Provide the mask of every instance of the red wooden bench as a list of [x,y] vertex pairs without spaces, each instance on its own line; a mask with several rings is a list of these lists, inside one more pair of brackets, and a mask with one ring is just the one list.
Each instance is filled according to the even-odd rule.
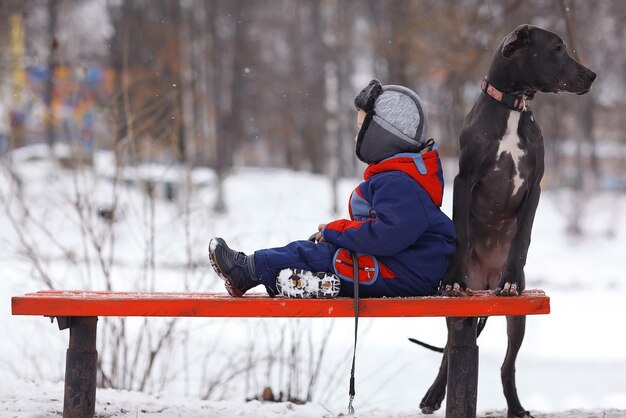
[[[247,295],[242,298],[232,298],[225,294],[203,293],[162,293],[71,291],[42,291],[12,298],[12,315],[38,315],[57,318],[60,329],[70,328],[69,347],[67,351],[63,417],[93,417],[95,412],[96,374],[97,355],[96,346],[96,324],[98,316],[222,317],[354,317],[353,300],[348,298],[329,299],[325,300],[270,298],[259,295]],[[430,297],[360,299],[359,304],[359,317],[451,317],[453,322],[448,339],[450,347],[446,417],[475,417],[478,373],[478,348],[476,344],[476,330],[477,318],[483,316],[549,314],[551,302],[542,290],[525,291],[521,297],[499,297],[488,291],[475,292],[473,296],[458,298]]]

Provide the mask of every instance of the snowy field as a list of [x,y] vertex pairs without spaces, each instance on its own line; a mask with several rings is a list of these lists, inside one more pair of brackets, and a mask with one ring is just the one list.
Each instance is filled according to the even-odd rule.
[[[215,214],[212,210],[215,195],[211,173],[194,173],[206,184],[193,192],[188,205],[157,199],[152,204],[136,186],[117,185],[114,193],[108,155],[98,156],[95,172],[69,172],[46,160],[31,160],[28,155],[14,155],[12,169],[21,179],[21,192],[4,167],[0,179],[0,248],[1,266],[0,295],[4,308],[0,310],[3,334],[0,350],[0,417],[54,417],[62,410],[64,361],[68,335],[44,318],[10,316],[10,296],[45,289],[51,283],[55,288],[174,291],[223,291],[210,269],[205,256],[209,236],[220,235],[236,248],[247,252],[308,237],[320,222],[331,221],[330,182],[322,176],[272,169],[239,169],[226,180],[227,214]],[[536,218],[526,271],[528,288],[543,288],[551,298],[552,312],[549,316],[529,317],[525,341],[517,363],[517,387],[522,404],[537,417],[626,417],[626,349],[622,320],[626,315],[626,256],[626,223],[620,213],[626,209],[626,196],[595,192],[577,203],[568,191],[544,191]],[[105,417],[326,417],[346,411],[353,324],[351,319],[324,320],[226,320],[193,318],[180,320],[139,393],[140,379],[117,380],[134,391],[98,390],[96,414]],[[406,417],[419,415],[418,403],[437,373],[441,356],[407,342],[412,336],[439,346],[445,343],[444,319],[419,319],[361,319],[357,363],[357,417]],[[481,417],[502,417],[506,405],[501,390],[499,371],[506,347],[505,319],[492,317],[479,340],[480,364],[478,409]],[[312,401],[307,404],[244,402],[260,394],[265,386],[284,391],[290,380],[294,394],[303,397],[315,348],[325,336],[329,336],[319,379],[311,389]],[[126,321],[126,337],[129,342],[152,341],[170,323],[159,319]],[[582,238],[572,238],[563,233],[573,204],[584,205]],[[292,375],[267,359],[270,352],[283,359],[288,348],[296,347],[300,356]],[[111,204],[114,194],[119,197],[117,219],[110,228],[94,216],[97,206]],[[98,348],[106,370],[116,370],[111,349]],[[357,180],[346,179],[339,185],[343,203]],[[98,266],[107,263],[109,247],[114,249],[109,277]],[[106,243],[100,260],[89,238]],[[444,195],[444,212],[451,214],[451,186]],[[112,336],[103,332],[101,319],[98,342],[111,341]],[[161,174],[163,178],[182,176],[172,169]],[[225,377],[225,371],[239,368],[243,371]],[[307,338],[294,337],[293,330],[301,330]],[[144,371],[144,359],[132,364]],[[292,341],[279,346],[275,343],[281,338]],[[223,380],[218,389],[211,384]]]

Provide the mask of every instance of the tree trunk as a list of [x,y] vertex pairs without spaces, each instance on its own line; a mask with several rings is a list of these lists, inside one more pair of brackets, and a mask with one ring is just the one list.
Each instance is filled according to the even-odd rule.
[[56,36],[58,16],[58,0],[49,0],[47,1],[49,46],[48,65],[49,73],[46,81],[45,102],[47,115],[46,120],[46,139],[51,152],[53,152],[53,148],[55,140],[55,128],[54,130],[55,120],[54,110],[52,107],[55,89],[55,74],[58,63],[58,49],[59,45]]
[[[325,101],[325,64],[327,57],[326,49],[321,36],[310,36],[309,40],[313,62],[305,68],[311,75],[311,79],[304,88],[305,93],[303,100],[307,107],[303,135],[306,149],[313,173],[324,173],[328,159],[326,143],[326,122],[328,117]],[[311,0],[309,4],[312,34],[322,34],[324,29],[321,14],[321,3],[316,0]]]
[[232,22],[234,29],[232,44],[232,64],[229,70],[230,76],[229,92],[228,96],[230,100],[226,103],[224,126],[226,158],[226,165],[229,167],[233,165],[233,161],[234,153],[240,148],[244,138],[245,133],[242,115],[244,111],[245,81],[243,76],[244,72],[244,61],[248,22],[244,15],[243,0],[233,0],[229,2],[231,13]]
[[179,74],[180,82],[179,90],[181,118],[181,135],[180,140],[182,144],[180,148],[181,157],[180,155],[181,162],[189,164],[193,166],[196,158],[196,151],[194,133],[194,105],[192,71],[192,61],[190,52],[192,41],[190,33],[190,25],[192,20],[189,14],[189,10],[177,2],[175,7],[179,8],[180,18],[177,23],[179,37],[178,37],[180,64],[180,70]]
[[301,51],[305,46],[303,41],[301,32],[303,23],[301,18],[302,8],[302,2],[297,2],[293,4],[293,15],[289,24],[288,31],[290,49],[289,53],[290,65],[290,76],[287,85],[289,88],[287,95],[287,100],[289,104],[289,116],[292,128],[292,133],[287,139],[286,154],[286,158],[288,166],[293,169],[298,170],[302,164],[303,156],[301,150],[301,146],[304,139],[302,135],[304,119],[310,116],[305,113],[307,113],[308,109],[303,109],[297,93],[304,82],[304,65],[302,61]]
[[214,210],[219,213],[223,213],[227,210],[225,202],[223,183],[227,167],[226,163],[228,151],[227,140],[223,131],[222,114],[222,70],[221,63],[222,45],[217,28],[218,18],[217,1],[206,0],[205,5],[205,10],[210,30],[210,36],[211,42],[210,49],[210,62],[208,67],[212,69],[211,76],[211,91],[213,99],[213,109],[215,125],[214,131],[215,137],[215,150],[216,156],[214,169],[215,168],[217,180],[216,186],[217,192]]

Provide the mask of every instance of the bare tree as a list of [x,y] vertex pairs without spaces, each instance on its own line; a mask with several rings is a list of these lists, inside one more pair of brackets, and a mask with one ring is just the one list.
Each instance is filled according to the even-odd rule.
[[56,70],[59,64],[58,53],[59,43],[57,37],[58,10],[59,4],[58,0],[48,0],[47,4],[48,18],[49,51],[48,62],[48,76],[46,80],[45,102],[47,114],[46,119],[46,132],[47,142],[52,151],[55,139],[54,121],[54,117],[52,105],[52,100],[54,96],[55,78]]

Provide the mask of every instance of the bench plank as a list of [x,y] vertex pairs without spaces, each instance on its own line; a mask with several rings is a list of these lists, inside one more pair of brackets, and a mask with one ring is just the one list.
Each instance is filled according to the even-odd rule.
[[[259,294],[250,294],[240,298],[234,298],[222,293],[111,292],[93,291],[42,291],[12,298],[12,315],[70,316],[150,316],[173,317],[350,317],[354,315],[353,300],[349,298],[325,299],[296,299],[272,298]],[[360,317],[473,317],[480,316],[548,314],[550,310],[550,299],[542,290],[528,290],[518,297],[498,297],[491,291],[475,291],[472,296],[459,298],[437,297],[386,298],[360,299]]]

